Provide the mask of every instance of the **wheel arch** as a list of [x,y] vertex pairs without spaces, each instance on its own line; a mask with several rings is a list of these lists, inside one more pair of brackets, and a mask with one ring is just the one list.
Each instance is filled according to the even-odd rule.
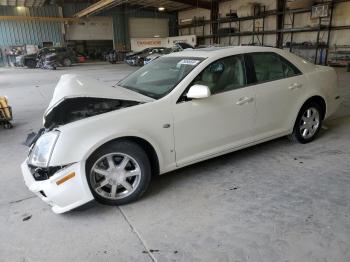
[[320,105],[320,106],[322,110],[322,119],[324,119],[326,114],[327,107],[325,99],[321,96],[320,95],[316,95],[314,96],[313,96],[307,99],[303,104],[301,108],[306,104],[310,103],[311,102],[315,102]]
[[136,143],[144,149],[150,161],[152,170],[152,175],[159,175],[160,173],[160,167],[159,158],[156,150],[152,144],[150,142],[143,138],[135,136],[122,136],[124,137],[120,137],[112,139],[102,144],[93,150],[89,155],[86,161],[86,163],[93,154],[101,148],[109,144],[117,142],[127,141]]

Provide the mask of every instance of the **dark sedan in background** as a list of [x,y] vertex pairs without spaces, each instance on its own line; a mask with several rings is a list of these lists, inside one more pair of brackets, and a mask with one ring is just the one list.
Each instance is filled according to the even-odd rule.
[[71,66],[72,64],[77,62],[77,57],[75,52],[71,48],[61,47],[52,47],[48,48],[46,47],[41,49],[36,53],[30,54],[17,56],[16,59],[16,65],[19,66],[25,66],[29,68],[33,68],[37,67],[37,63],[38,57],[43,55],[54,54],[56,55],[57,63],[62,66]]
[[126,63],[133,66],[143,66],[145,57],[146,57],[151,54],[155,50],[162,50],[167,49],[164,47],[149,47],[151,48],[146,48],[138,52],[133,52],[126,55],[125,60]]
[[172,48],[160,47],[152,47],[144,49],[138,52],[133,52],[126,55],[125,60],[126,63],[133,66],[142,66],[159,57],[163,55],[168,54],[174,52],[181,51],[187,49],[192,49],[194,48],[190,45],[186,43],[176,43]]

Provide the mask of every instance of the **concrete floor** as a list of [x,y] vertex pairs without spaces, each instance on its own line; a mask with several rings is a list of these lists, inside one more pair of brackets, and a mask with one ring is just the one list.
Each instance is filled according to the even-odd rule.
[[93,76],[111,84],[136,68],[125,65],[85,64],[66,70],[49,71],[24,69],[0,69],[0,94],[8,96],[14,109],[15,128],[11,130],[0,129],[0,244],[0,261],[14,262],[19,261],[145,261],[296,261],[350,261],[350,73],[338,69],[342,95],[346,101],[333,119],[326,122],[327,129],[322,130],[320,138],[308,145],[294,144],[283,138],[197,164],[154,179],[149,190],[143,198],[135,203],[120,207],[105,206],[94,203],[87,208],[60,215],[54,214],[47,205],[28,191],[23,182],[19,166],[26,156],[27,148],[21,144],[25,140],[26,134],[40,127],[42,114],[48,103],[56,83],[62,73],[80,73]]

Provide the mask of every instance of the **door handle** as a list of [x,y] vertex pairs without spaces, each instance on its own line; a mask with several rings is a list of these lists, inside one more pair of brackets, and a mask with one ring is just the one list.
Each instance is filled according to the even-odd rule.
[[302,88],[302,85],[298,83],[295,83],[293,84],[288,87],[290,90],[299,89],[301,86]]
[[251,96],[250,98],[248,97],[243,97],[239,99],[236,103],[237,105],[241,105],[252,102],[254,100]]

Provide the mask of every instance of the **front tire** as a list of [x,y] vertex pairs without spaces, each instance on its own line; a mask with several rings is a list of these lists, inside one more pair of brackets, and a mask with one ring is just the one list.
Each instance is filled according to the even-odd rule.
[[27,60],[25,64],[27,67],[33,69],[31,68],[36,68],[37,62],[35,60],[31,59]]
[[148,187],[151,179],[151,165],[146,153],[138,144],[128,141],[121,141],[108,144],[96,151],[87,161],[86,172],[87,180],[91,191],[95,199],[102,204],[111,205],[120,205],[129,203],[141,197]]
[[293,130],[293,132],[289,137],[293,142],[297,142],[305,144],[310,142],[314,140],[318,134],[320,129],[322,125],[323,117],[323,112],[319,104],[314,102],[311,102],[304,105],[301,109],[296,120]]

